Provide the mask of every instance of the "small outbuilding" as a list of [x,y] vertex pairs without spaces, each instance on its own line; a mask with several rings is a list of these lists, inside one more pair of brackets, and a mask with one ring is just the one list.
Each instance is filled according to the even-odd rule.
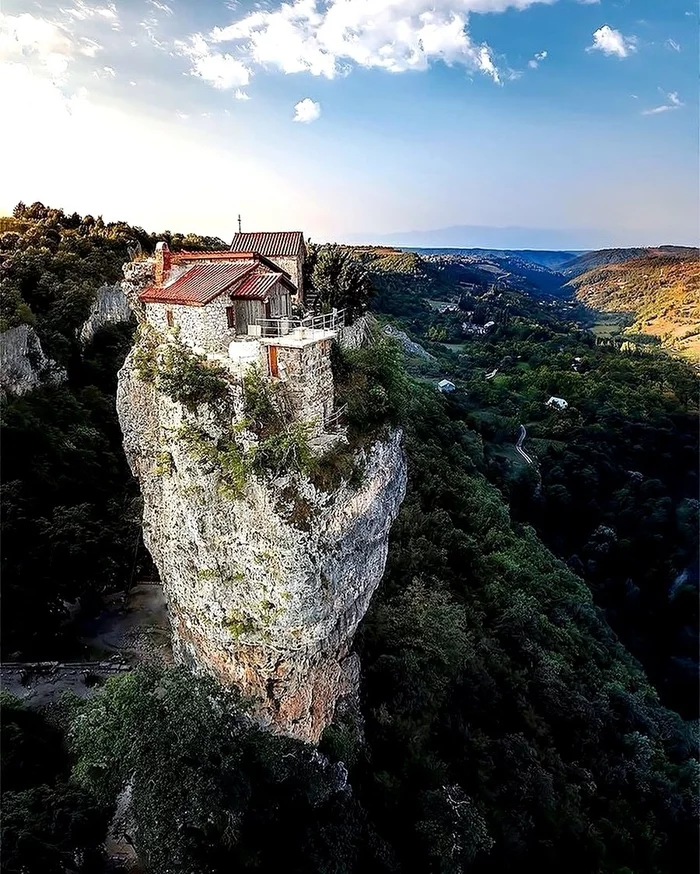
[[444,380],[439,381],[437,386],[438,390],[443,393],[447,393],[454,392],[456,388],[455,384],[450,381],[446,379],[442,379]]
[[555,396],[551,396],[546,403],[546,406],[556,408],[562,410],[566,409],[568,407],[568,403],[565,399]]

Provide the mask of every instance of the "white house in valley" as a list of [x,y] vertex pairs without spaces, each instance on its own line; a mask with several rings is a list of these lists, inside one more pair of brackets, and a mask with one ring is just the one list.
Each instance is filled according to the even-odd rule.
[[568,408],[568,402],[564,399],[556,396],[552,396],[546,401],[546,406],[563,410]]

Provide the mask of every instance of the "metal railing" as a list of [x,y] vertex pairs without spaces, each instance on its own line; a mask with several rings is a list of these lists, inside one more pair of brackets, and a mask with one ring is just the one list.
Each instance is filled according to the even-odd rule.
[[265,337],[281,337],[297,332],[302,336],[306,331],[312,336],[311,332],[319,331],[324,332],[337,331],[343,328],[345,324],[345,308],[325,313],[313,315],[302,318],[295,318],[286,316],[256,319],[255,325],[260,327],[260,336]]
[[324,431],[331,432],[335,430],[339,430],[342,426],[342,421],[347,411],[348,405],[345,404],[333,412],[324,422]]

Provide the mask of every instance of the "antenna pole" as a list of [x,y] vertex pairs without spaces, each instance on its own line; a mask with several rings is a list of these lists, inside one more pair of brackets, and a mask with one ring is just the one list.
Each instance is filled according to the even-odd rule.
[[239,213],[238,218],[238,232],[241,233],[241,216]]

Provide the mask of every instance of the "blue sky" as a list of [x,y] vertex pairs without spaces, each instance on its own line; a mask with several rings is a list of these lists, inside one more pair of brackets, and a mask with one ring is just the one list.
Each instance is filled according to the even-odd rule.
[[19,198],[139,223],[150,229],[192,230],[229,237],[241,212],[244,229],[301,228],[314,239],[412,241],[406,232],[461,226],[518,227],[520,246],[535,245],[527,228],[567,232],[571,247],[698,242],[698,7],[688,0],[302,0],[285,4],[181,0],[4,0],[0,17],[0,99],[7,133],[0,142],[1,166],[14,168],[0,189],[0,210],[8,211]]

